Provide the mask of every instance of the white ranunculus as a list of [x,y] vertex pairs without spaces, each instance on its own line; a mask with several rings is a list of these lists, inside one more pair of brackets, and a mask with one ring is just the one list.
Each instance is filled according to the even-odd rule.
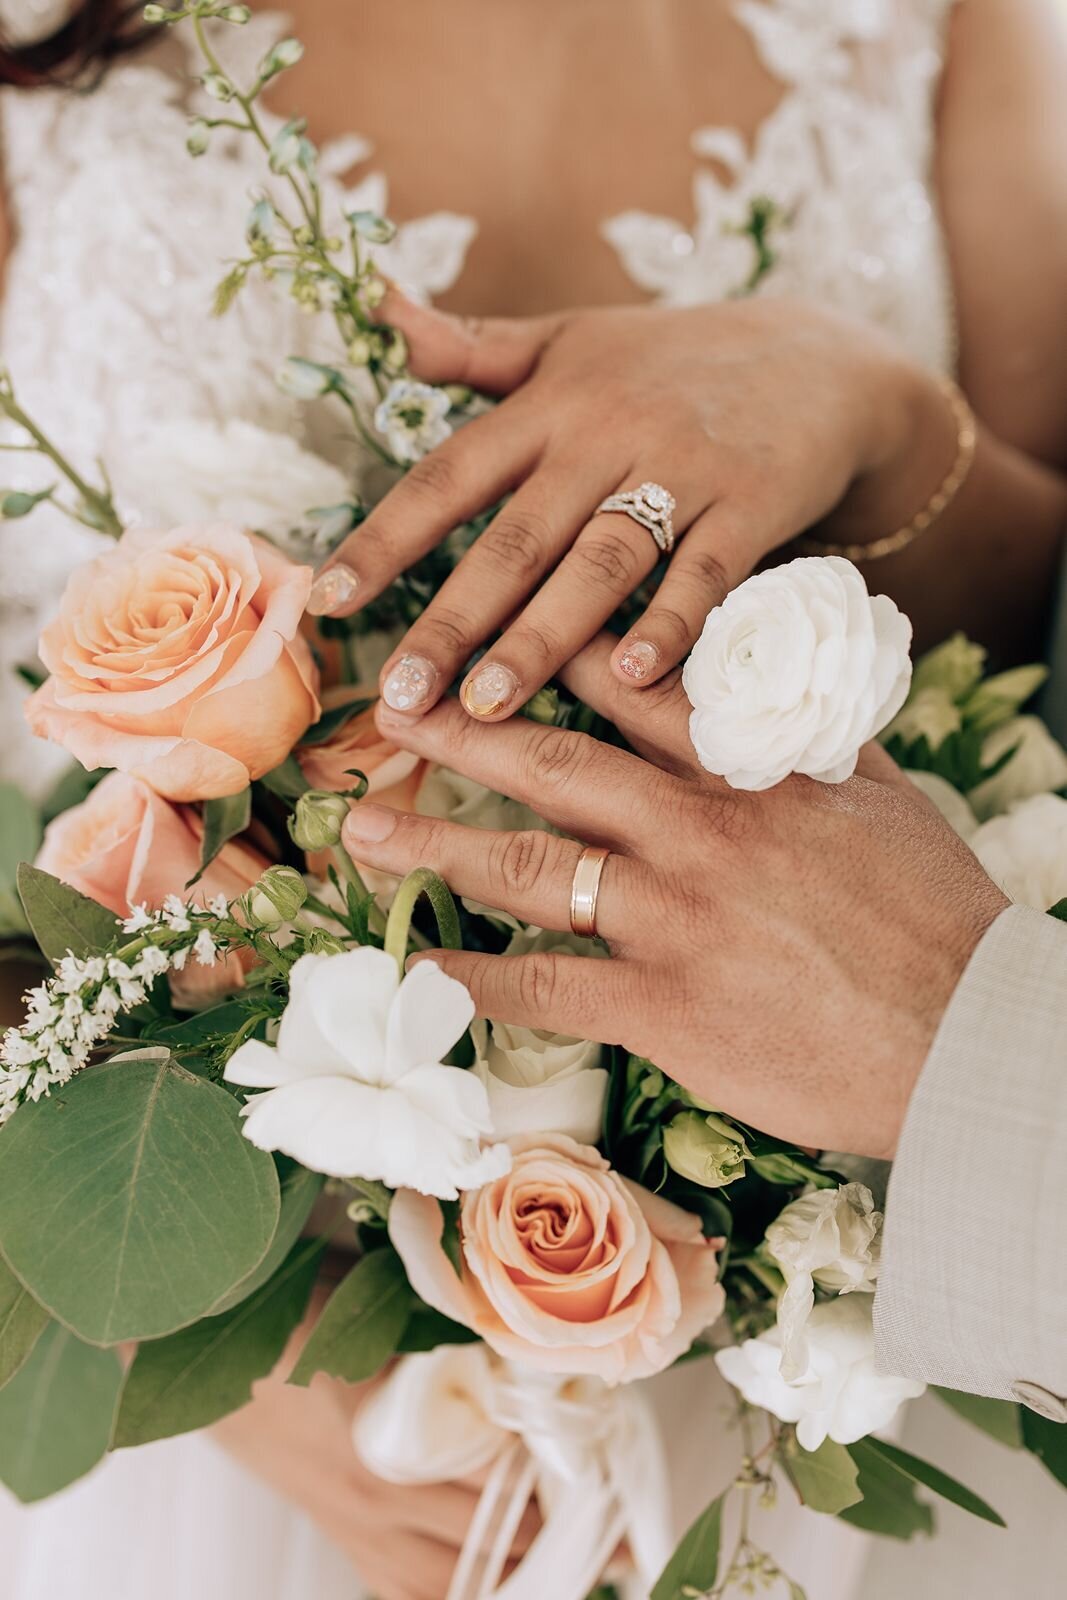
[[926,1384],[910,1379],[883,1375],[876,1372],[872,1296],[855,1295],[820,1304],[813,1310],[808,1327],[810,1362],[800,1381],[790,1384],[780,1373],[781,1331],[774,1327],[758,1337],[716,1352],[715,1360],[724,1377],[740,1392],[745,1400],[784,1421],[796,1424],[797,1440],[805,1450],[814,1451],[828,1438],[847,1445],[873,1432],[888,1427],[903,1401],[922,1395]]
[[420,814],[455,822],[464,826],[507,832],[529,829],[550,830],[550,826],[527,806],[500,794],[473,780],[442,766],[431,766],[420,786],[415,801],[415,809]]
[[907,769],[905,775],[932,803],[957,834],[966,841],[970,839],[978,827],[978,822],[966,798],[945,779],[939,775],[928,771]]
[[[600,1138],[609,1074],[602,1066],[603,1045],[545,1030],[477,1019],[470,1027],[476,1053],[474,1069],[487,1088],[494,1135],[502,1139],[528,1133],[565,1133],[581,1144],[594,1145]],[[509,956],[538,952],[593,956],[603,953],[590,941],[569,935],[532,928],[516,933],[505,950]]]
[[876,1210],[870,1190],[860,1183],[848,1183],[836,1189],[816,1190],[792,1202],[766,1230],[765,1247],[783,1273],[787,1286],[778,1303],[778,1327],[782,1337],[781,1374],[789,1382],[798,1380],[807,1368],[809,1357],[806,1328],[814,1309],[814,1285],[843,1294],[858,1290],[873,1293],[879,1268],[882,1215]]
[[1043,794],[1018,802],[1006,814],[983,823],[968,843],[989,875],[1013,902],[1046,911],[1067,896],[1067,800],[1055,795]]
[[351,483],[335,466],[299,446],[293,438],[237,419],[218,425],[198,419],[175,419],[157,429],[116,466],[116,488],[120,505],[139,523],[152,527],[172,527],[221,520],[280,539],[302,526],[308,509],[350,499]]
[[848,561],[832,558],[800,558],[748,578],[711,612],[684,670],[683,683],[694,709],[689,723],[692,741],[702,765],[740,789],[767,790],[795,771],[825,782],[842,782],[853,773],[860,747],[886,726],[904,702],[910,679],[910,624],[887,596],[870,596],[861,573]]
[[1067,787],[1067,752],[1052,736],[1040,718],[1028,715],[1013,718],[988,735],[982,746],[982,765],[987,768],[1014,750],[1013,754],[1000,771],[971,790],[968,799],[980,821],[984,821],[1007,810],[1017,802]]
[[466,988],[430,963],[419,963],[401,982],[394,959],[369,946],[333,955],[304,955],[291,969],[289,999],[273,1046],[252,1039],[240,1046],[226,1065],[226,1081],[270,1092],[253,1097],[244,1108],[246,1138],[262,1149],[285,1153],[310,1169],[336,1177],[369,1179],[447,1199],[493,1180],[510,1170],[510,1153],[504,1145],[481,1147],[492,1131],[486,1088],[475,1074],[441,1063],[473,1019],[474,1005]]

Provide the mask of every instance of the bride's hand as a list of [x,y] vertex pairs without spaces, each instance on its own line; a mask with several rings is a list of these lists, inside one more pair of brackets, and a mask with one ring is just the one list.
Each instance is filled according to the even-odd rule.
[[[770,1134],[805,1145],[883,1157],[894,1150],[907,1102],[947,1003],[972,951],[1007,901],[963,844],[879,747],[866,747],[857,776],[835,787],[796,777],[760,794],[736,791],[701,770],[688,739],[688,705],[677,675],[635,698],[607,670],[612,643],[605,635],[580,654],[563,675],[578,697],[615,721],[646,760],[590,738],[517,718],[496,727],[478,726],[450,699],[419,720],[399,717],[379,705],[379,725],[390,740],[529,805],[569,835],[610,847],[599,888],[598,928],[617,958],[609,962],[549,954],[512,957],[436,951],[431,958],[470,988],[480,1016],[623,1045],[653,1061],[703,1099]],[[439,870],[454,891],[548,929],[566,929],[579,844],[544,832],[493,833],[361,802],[347,818],[343,837],[354,859],[399,875],[421,864]]]
[[382,313],[409,338],[413,369],[432,382],[460,381],[506,397],[493,412],[474,420],[418,463],[339,549],[312,592],[311,610],[345,616],[374,598],[458,524],[514,493],[405,637],[381,674],[382,694],[394,708],[423,713],[442,695],[475,650],[502,627],[504,633],[464,681],[465,709],[489,721],[511,715],[587,642],[653,570],[659,555],[652,535],[624,514],[593,514],[605,496],[653,480],[675,495],[674,527],[679,540],[658,593],[612,654],[620,682],[648,686],[687,655],[708,613],[765,555],[834,510],[847,538],[877,537],[908,521],[944,477],[956,447],[956,426],[941,391],[886,340],[861,324],[806,304],[764,299],[688,308],[590,311],[526,321],[467,322],[413,305],[394,292]]

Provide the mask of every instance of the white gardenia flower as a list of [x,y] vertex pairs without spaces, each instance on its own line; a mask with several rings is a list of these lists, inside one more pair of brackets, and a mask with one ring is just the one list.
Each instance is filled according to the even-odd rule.
[[944,778],[930,771],[906,769],[904,774],[932,803],[957,834],[967,842],[977,830],[978,822],[967,799]]
[[414,380],[401,379],[394,382],[376,409],[374,417],[375,426],[384,437],[394,457],[403,462],[416,462],[450,436],[452,429],[446,418],[452,402],[445,391]]
[[891,720],[906,699],[910,677],[911,625],[887,596],[870,596],[859,569],[841,558],[800,558],[748,578],[711,612],[684,670],[683,683],[692,706],[690,735],[701,764],[739,789],[767,790],[795,771],[825,782],[842,782],[854,772],[859,749]]
[[[476,1054],[474,1070],[486,1087],[495,1137],[503,1139],[526,1133],[565,1133],[581,1144],[594,1145],[600,1137],[609,1074],[601,1065],[604,1050],[601,1044],[543,1030],[477,1019],[470,1027]],[[504,952],[510,956],[541,952],[588,956],[602,953],[589,940],[530,927],[515,934]]]
[[969,791],[968,800],[980,820],[985,821],[1008,810],[1016,802],[1067,787],[1067,752],[1052,736],[1040,718],[1028,715],[1012,718],[988,735],[982,746],[982,765],[988,768],[1010,752],[1014,752],[1001,770]]
[[1007,813],[983,823],[969,840],[970,846],[989,875],[1013,902],[1046,912],[1067,896],[1067,799],[1051,794],[1041,794],[1019,802],[1011,807]]
[[805,1331],[814,1308],[814,1285],[843,1294],[858,1290],[873,1293],[879,1268],[882,1217],[867,1186],[850,1182],[835,1189],[814,1190],[791,1203],[766,1230],[765,1247],[784,1275],[787,1286],[778,1303],[778,1327],[782,1337],[781,1374],[789,1382],[798,1380],[807,1368],[809,1355]]
[[483,1149],[480,1141],[493,1132],[485,1087],[475,1074],[441,1063],[473,1019],[474,1005],[466,988],[430,963],[420,963],[400,981],[395,961],[380,950],[367,947],[330,955],[304,955],[291,968],[289,997],[274,1047],[252,1039],[239,1047],[226,1066],[226,1081],[271,1091],[251,1099],[244,1109],[246,1137],[261,1149],[283,1152],[312,1170],[334,1176],[374,1180],[453,1200],[461,1190],[479,1187],[510,1170],[510,1153],[503,1144]]
[[780,1373],[781,1330],[774,1327],[755,1339],[716,1352],[715,1361],[723,1375],[750,1404],[766,1410],[783,1422],[795,1423],[798,1442],[807,1451],[817,1450],[827,1437],[844,1445],[889,1426],[903,1401],[920,1396],[926,1388],[924,1383],[876,1372],[872,1296],[854,1295],[818,1305],[808,1323],[809,1364],[799,1381],[791,1384]]

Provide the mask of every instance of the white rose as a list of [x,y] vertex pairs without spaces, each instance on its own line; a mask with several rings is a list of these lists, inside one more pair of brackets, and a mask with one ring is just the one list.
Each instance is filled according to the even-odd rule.
[[981,822],[1006,811],[1016,802],[1067,787],[1067,753],[1052,736],[1039,717],[1020,715],[1003,724],[987,737],[982,746],[982,765],[988,768],[1013,750],[1015,752],[1000,771],[971,790],[967,798]]
[[796,1381],[807,1368],[809,1356],[805,1330],[814,1309],[814,1285],[843,1294],[858,1290],[873,1293],[879,1268],[882,1215],[875,1210],[872,1192],[860,1183],[850,1183],[835,1189],[816,1190],[791,1203],[767,1229],[764,1244],[784,1275],[787,1287],[778,1304],[778,1325],[782,1338],[781,1375],[788,1381]]
[[887,596],[869,596],[863,577],[851,563],[838,558],[800,558],[746,579],[709,617],[684,670],[683,683],[693,707],[689,730],[701,765],[741,789],[764,790],[796,771],[825,782],[842,782],[853,773],[860,747],[891,720],[905,700],[910,679],[910,624]]
[[958,835],[966,841],[971,839],[978,826],[978,822],[967,799],[945,779],[939,775],[928,771],[908,769],[904,774],[931,802]]
[[481,1141],[493,1132],[485,1087],[475,1074],[442,1063],[471,1022],[474,1008],[468,990],[431,963],[419,963],[401,982],[395,961],[381,950],[365,947],[333,955],[303,955],[291,969],[289,998],[273,1045],[249,1039],[233,1053],[224,1071],[227,1082],[269,1091],[252,1097],[243,1109],[245,1136],[260,1149],[282,1152],[312,1170],[336,1177],[369,1179],[449,1200],[509,1172],[511,1155],[503,1143],[483,1149]]
[[819,1305],[813,1310],[808,1327],[810,1362],[799,1383],[788,1383],[780,1374],[781,1331],[773,1327],[758,1338],[718,1351],[714,1359],[723,1375],[748,1402],[795,1426],[799,1443],[806,1451],[815,1451],[828,1438],[846,1445],[889,1425],[903,1401],[920,1396],[926,1387],[922,1382],[877,1373],[875,1363],[872,1297],[864,1295],[839,1299]]
[[[478,1019],[470,1026],[476,1053],[474,1068],[487,1090],[494,1135],[501,1140],[528,1133],[563,1133],[585,1145],[599,1142],[609,1074],[602,1066],[602,1044],[536,1029]],[[504,953],[515,956],[539,952],[594,956],[602,953],[592,942],[572,936],[530,928],[515,934]]]
[[1043,794],[1018,802],[1006,814],[983,823],[968,843],[989,875],[1012,901],[1045,912],[1067,896],[1067,800],[1055,795]]

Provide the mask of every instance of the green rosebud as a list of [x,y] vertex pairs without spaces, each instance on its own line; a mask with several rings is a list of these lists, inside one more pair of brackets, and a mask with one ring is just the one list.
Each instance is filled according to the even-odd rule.
[[1047,679],[1048,670],[1044,665],[1037,664],[1016,668],[991,677],[977,687],[967,700],[962,709],[967,726],[983,732],[989,732],[1015,716],[1021,706],[1032,697]]
[[664,1152],[668,1165],[681,1176],[701,1186],[711,1188],[723,1187],[744,1175],[746,1159],[750,1153],[742,1135],[737,1128],[716,1115],[705,1115],[694,1111],[681,1113],[673,1119],[664,1132]]
[[307,887],[301,875],[295,868],[278,865],[267,869],[244,897],[246,915],[250,924],[263,928],[275,927],[294,918],[306,901],[308,892]]
[[911,689],[912,695],[929,688],[941,689],[953,700],[958,700],[970,692],[978,682],[984,667],[986,652],[982,647],[973,643],[962,633],[956,633],[942,644],[925,654],[915,666]]
[[202,156],[208,150],[212,131],[209,123],[204,118],[196,118],[191,123],[186,141],[187,152],[194,157]]
[[318,851],[336,846],[340,842],[342,825],[349,812],[348,801],[338,794],[323,790],[309,790],[296,801],[294,814],[288,824],[290,835],[296,845],[306,851]]

